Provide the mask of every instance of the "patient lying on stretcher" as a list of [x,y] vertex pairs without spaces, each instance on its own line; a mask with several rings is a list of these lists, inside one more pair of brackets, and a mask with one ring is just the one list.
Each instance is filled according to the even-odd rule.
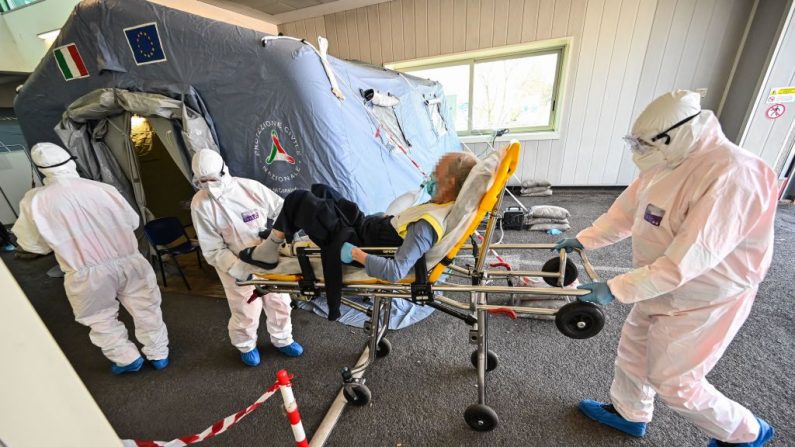
[[[326,185],[313,185],[311,191],[299,190],[290,193],[285,199],[282,209],[265,241],[261,245],[243,250],[239,259],[265,269],[273,269],[279,264],[279,247],[286,240],[290,241],[297,230],[303,230],[312,241],[320,247],[322,264],[331,320],[338,318],[342,284],[342,263],[350,264],[355,261],[364,267],[369,276],[393,282],[403,278],[417,261],[443,236],[446,226],[445,222],[467,176],[478,161],[475,157],[466,153],[448,153],[440,159],[426,188],[432,198],[429,202],[411,207],[392,216],[380,214],[364,215],[356,204],[341,197],[339,193]],[[365,253],[356,246],[374,246],[399,247],[393,259]]]

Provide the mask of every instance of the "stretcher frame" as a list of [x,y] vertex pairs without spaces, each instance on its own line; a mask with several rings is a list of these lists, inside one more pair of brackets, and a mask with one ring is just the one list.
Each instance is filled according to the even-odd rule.
[[[499,421],[496,412],[487,405],[486,373],[497,367],[498,357],[488,349],[488,320],[490,315],[501,314],[514,319],[520,314],[554,316],[556,325],[564,335],[578,339],[589,338],[597,334],[604,326],[604,314],[598,305],[575,301],[556,309],[522,305],[508,306],[489,303],[488,294],[520,294],[561,298],[582,296],[590,291],[563,287],[577,279],[577,269],[566,250],[561,249],[540,271],[502,270],[486,268],[490,250],[554,250],[554,244],[535,243],[521,244],[491,242],[501,214],[501,204],[507,181],[518,163],[520,145],[514,139],[506,150],[495,174],[494,181],[482,198],[475,219],[446,257],[429,271],[426,267],[424,257],[414,266],[414,282],[405,280],[395,283],[373,280],[367,283],[343,283],[342,303],[369,316],[364,328],[368,335],[366,360],[357,362],[353,367],[342,369],[343,395],[349,404],[362,407],[370,402],[371,393],[362,376],[365,370],[378,359],[391,353],[391,344],[385,336],[388,330],[392,298],[402,298],[417,304],[430,306],[469,325],[469,341],[477,346],[470,359],[477,370],[477,403],[469,406],[464,413],[465,421],[476,431],[494,430]],[[261,296],[270,292],[292,294],[295,299],[307,301],[324,292],[325,284],[315,279],[308,258],[320,256],[320,249],[301,247],[297,249],[302,275],[270,275],[278,279],[269,279],[257,276],[237,284],[255,286],[255,293]],[[510,279],[522,277],[540,277],[552,287],[500,286],[485,284],[494,279]],[[460,249],[474,250],[474,265],[460,266],[453,262]],[[466,277],[471,284],[434,284],[446,272]],[[600,280],[584,252],[577,250],[583,268],[591,281]],[[363,251],[382,256],[395,255],[396,247],[360,247]],[[467,303],[443,296],[444,292],[460,292],[470,295]],[[481,244],[472,237],[485,217],[486,227]],[[364,296],[373,300],[370,307],[351,300],[345,296]]]

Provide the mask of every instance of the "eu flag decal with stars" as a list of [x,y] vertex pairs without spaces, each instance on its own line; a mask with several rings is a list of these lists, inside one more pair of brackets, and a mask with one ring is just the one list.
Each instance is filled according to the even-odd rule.
[[152,22],[123,29],[137,65],[142,65],[167,61],[160,40],[156,23]]

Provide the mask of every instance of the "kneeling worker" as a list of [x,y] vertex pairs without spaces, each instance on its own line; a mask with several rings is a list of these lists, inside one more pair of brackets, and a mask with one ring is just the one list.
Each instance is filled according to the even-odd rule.
[[750,313],[759,286],[770,266],[773,250],[773,235],[777,201],[777,182],[775,174],[761,159],[729,142],[712,111],[701,110],[699,93],[680,90],[656,98],[637,118],[627,139],[640,174],[605,213],[575,238],[559,241],[556,248],[593,250],[632,236],[633,262],[635,269],[605,282],[579,286],[593,291],[579,299],[606,304],[614,300],[633,305],[621,332],[609,404],[588,400],[580,401],[580,409],[591,419],[641,438],[652,418],[655,394],[666,405],[712,437],[709,446],[762,446],[775,434],[772,427],[739,403],[729,399],[708,382],[706,376],[720,359]]
[[[348,264],[356,261],[363,265],[370,276],[394,282],[404,277],[417,261],[444,235],[445,221],[464,182],[477,160],[473,155],[456,152],[446,154],[438,162],[431,180],[426,185],[426,190],[432,196],[430,202],[409,208],[393,216],[378,214],[366,216],[359,210],[356,204],[341,197],[336,191],[325,185],[314,185],[312,191],[300,190],[294,191],[288,195],[267,239],[253,250],[245,250],[240,258],[266,269],[275,268],[279,261],[279,247],[285,239],[291,239],[298,230],[303,230],[321,249],[324,280],[329,307],[329,320],[336,320],[340,315],[340,307],[342,283],[342,263]],[[369,255],[355,246],[400,246],[393,259]]]
[[143,345],[143,352],[156,370],[163,369],[169,364],[168,333],[161,314],[161,296],[152,267],[140,253],[134,231],[139,225],[140,217],[113,186],[79,177],[73,156],[59,146],[49,143],[38,143],[31,150],[31,158],[35,166],[43,173],[45,186],[29,190],[20,203],[20,216],[12,229],[22,250],[39,254],[54,252],[61,270],[65,272],[64,288],[77,322],[90,328],[89,338],[113,364],[112,373],[117,374],[140,371],[144,361],[137,347],[130,341],[124,324],[118,320],[119,302],[133,317],[136,336]]
[[244,248],[260,242],[259,233],[267,228],[267,220],[275,218],[281,209],[283,201],[278,195],[260,183],[249,179],[233,177],[229,173],[221,156],[212,150],[205,149],[196,153],[191,161],[195,186],[200,189],[194,196],[191,205],[192,219],[203,254],[209,264],[215,267],[224,288],[231,314],[228,326],[229,335],[233,345],[240,350],[243,363],[250,366],[257,366],[260,362],[260,354],[256,344],[260,315],[264,309],[267,319],[266,325],[271,341],[280,352],[293,358],[302,355],[303,347],[293,340],[292,334],[290,296],[282,293],[269,293],[260,299],[247,303],[254,290],[253,286],[237,286],[235,280],[246,277],[246,264],[239,260],[236,254]]

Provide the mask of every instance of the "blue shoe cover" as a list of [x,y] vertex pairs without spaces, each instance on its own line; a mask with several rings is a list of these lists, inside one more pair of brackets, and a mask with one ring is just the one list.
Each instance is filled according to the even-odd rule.
[[257,347],[248,352],[240,354],[240,357],[244,364],[254,367],[260,365],[260,354]]
[[16,250],[16,247],[12,244],[9,243],[9,244],[3,246],[2,249],[3,252],[12,252]]
[[278,347],[277,350],[286,355],[290,357],[298,357],[302,355],[304,351],[303,347],[299,343],[295,341],[289,345],[282,347]]
[[116,364],[112,365],[111,369],[113,374],[120,375],[118,374],[137,372],[140,370],[144,362],[144,357],[140,357],[134,361],[126,366],[121,366]]
[[634,422],[628,421],[618,414],[612,413],[602,407],[607,404],[601,402],[590,400],[582,400],[579,404],[580,411],[591,419],[635,437],[644,437],[646,432],[647,423],[639,422]]
[[168,357],[165,357],[167,358],[156,360],[151,360],[150,362],[152,366],[155,370],[161,370],[165,368],[169,365],[170,362]]
[[[759,435],[755,441],[746,443],[721,443],[724,445],[728,445],[742,447],[760,447],[762,446],[775,435],[775,430],[764,420],[757,417],[757,420],[760,426]],[[711,439],[707,447],[718,447],[722,444],[715,439]]]

